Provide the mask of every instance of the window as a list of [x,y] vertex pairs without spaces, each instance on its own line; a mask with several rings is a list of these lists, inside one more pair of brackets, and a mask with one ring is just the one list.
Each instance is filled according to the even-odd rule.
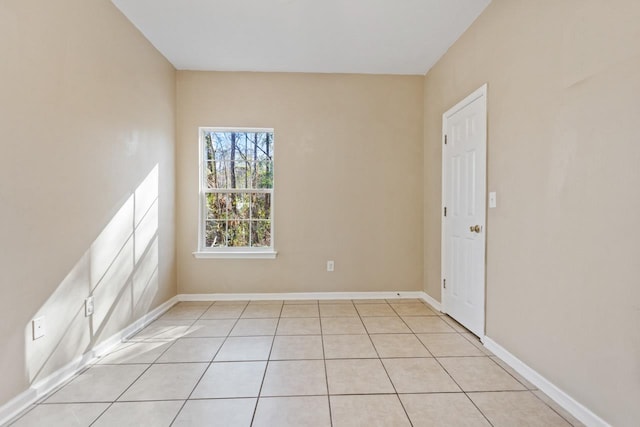
[[275,258],[273,242],[273,169],[274,131],[270,129],[200,128],[200,210],[198,251],[193,254],[197,257]]

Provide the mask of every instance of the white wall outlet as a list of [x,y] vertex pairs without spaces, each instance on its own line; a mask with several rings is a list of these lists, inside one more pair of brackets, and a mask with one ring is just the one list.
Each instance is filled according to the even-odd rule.
[[328,260],[327,263],[327,271],[329,272],[333,272],[334,270],[334,261],[332,260]]
[[497,204],[497,199],[496,192],[490,192],[489,195],[489,208],[496,208]]
[[35,340],[44,336],[45,335],[44,322],[44,317],[41,317],[33,319],[32,324],[32,328],[33,340]]
[[91,316],[94,312],[94,298],[95,297],[91,296],[85,299],[85,317],[87,317]]

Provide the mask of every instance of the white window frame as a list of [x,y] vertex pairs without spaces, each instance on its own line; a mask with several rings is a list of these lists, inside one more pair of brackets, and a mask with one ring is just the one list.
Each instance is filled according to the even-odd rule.
[[[273,128],[214,127],[199,127],[198,174],[199,187],[198,232],[198,250],[192,253],[197,258],[214,258],[275,259],[277,254],[274,247],[274,199],[275,175],[273,180],[272,189],[211,189],[207,187],[205,174],[206,166],[204,139],[205,132],[227,132],[250,133],[274,133],[274,153],[275,151],[275,133]],[[205,219],[207,215],[206,194],[211,193],[245,193],[247,192],[270,194],[271,238],[269,247],[207,247],[205,240],[206,223]],[[272,152],[273,163],[275,163],[275,156]]]

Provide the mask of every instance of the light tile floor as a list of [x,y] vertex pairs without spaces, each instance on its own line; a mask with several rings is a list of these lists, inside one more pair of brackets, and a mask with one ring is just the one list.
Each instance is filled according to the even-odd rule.
[[275,426],[568,426],[581,424],[484,348],[476,338],[450,318],[441,315],[418,299],[390,300],[252,301],[186,302],[177,304],[156,321],[24,413],[11,426]]

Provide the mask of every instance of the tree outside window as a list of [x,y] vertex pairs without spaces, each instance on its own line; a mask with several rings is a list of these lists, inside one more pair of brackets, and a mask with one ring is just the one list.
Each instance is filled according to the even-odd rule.
[[201,192],[200,251],[231,251],[241,249],[246,251],[273,250],[273,166],[274,136],[273,129],[252,129],[200,128],[201,176]]

